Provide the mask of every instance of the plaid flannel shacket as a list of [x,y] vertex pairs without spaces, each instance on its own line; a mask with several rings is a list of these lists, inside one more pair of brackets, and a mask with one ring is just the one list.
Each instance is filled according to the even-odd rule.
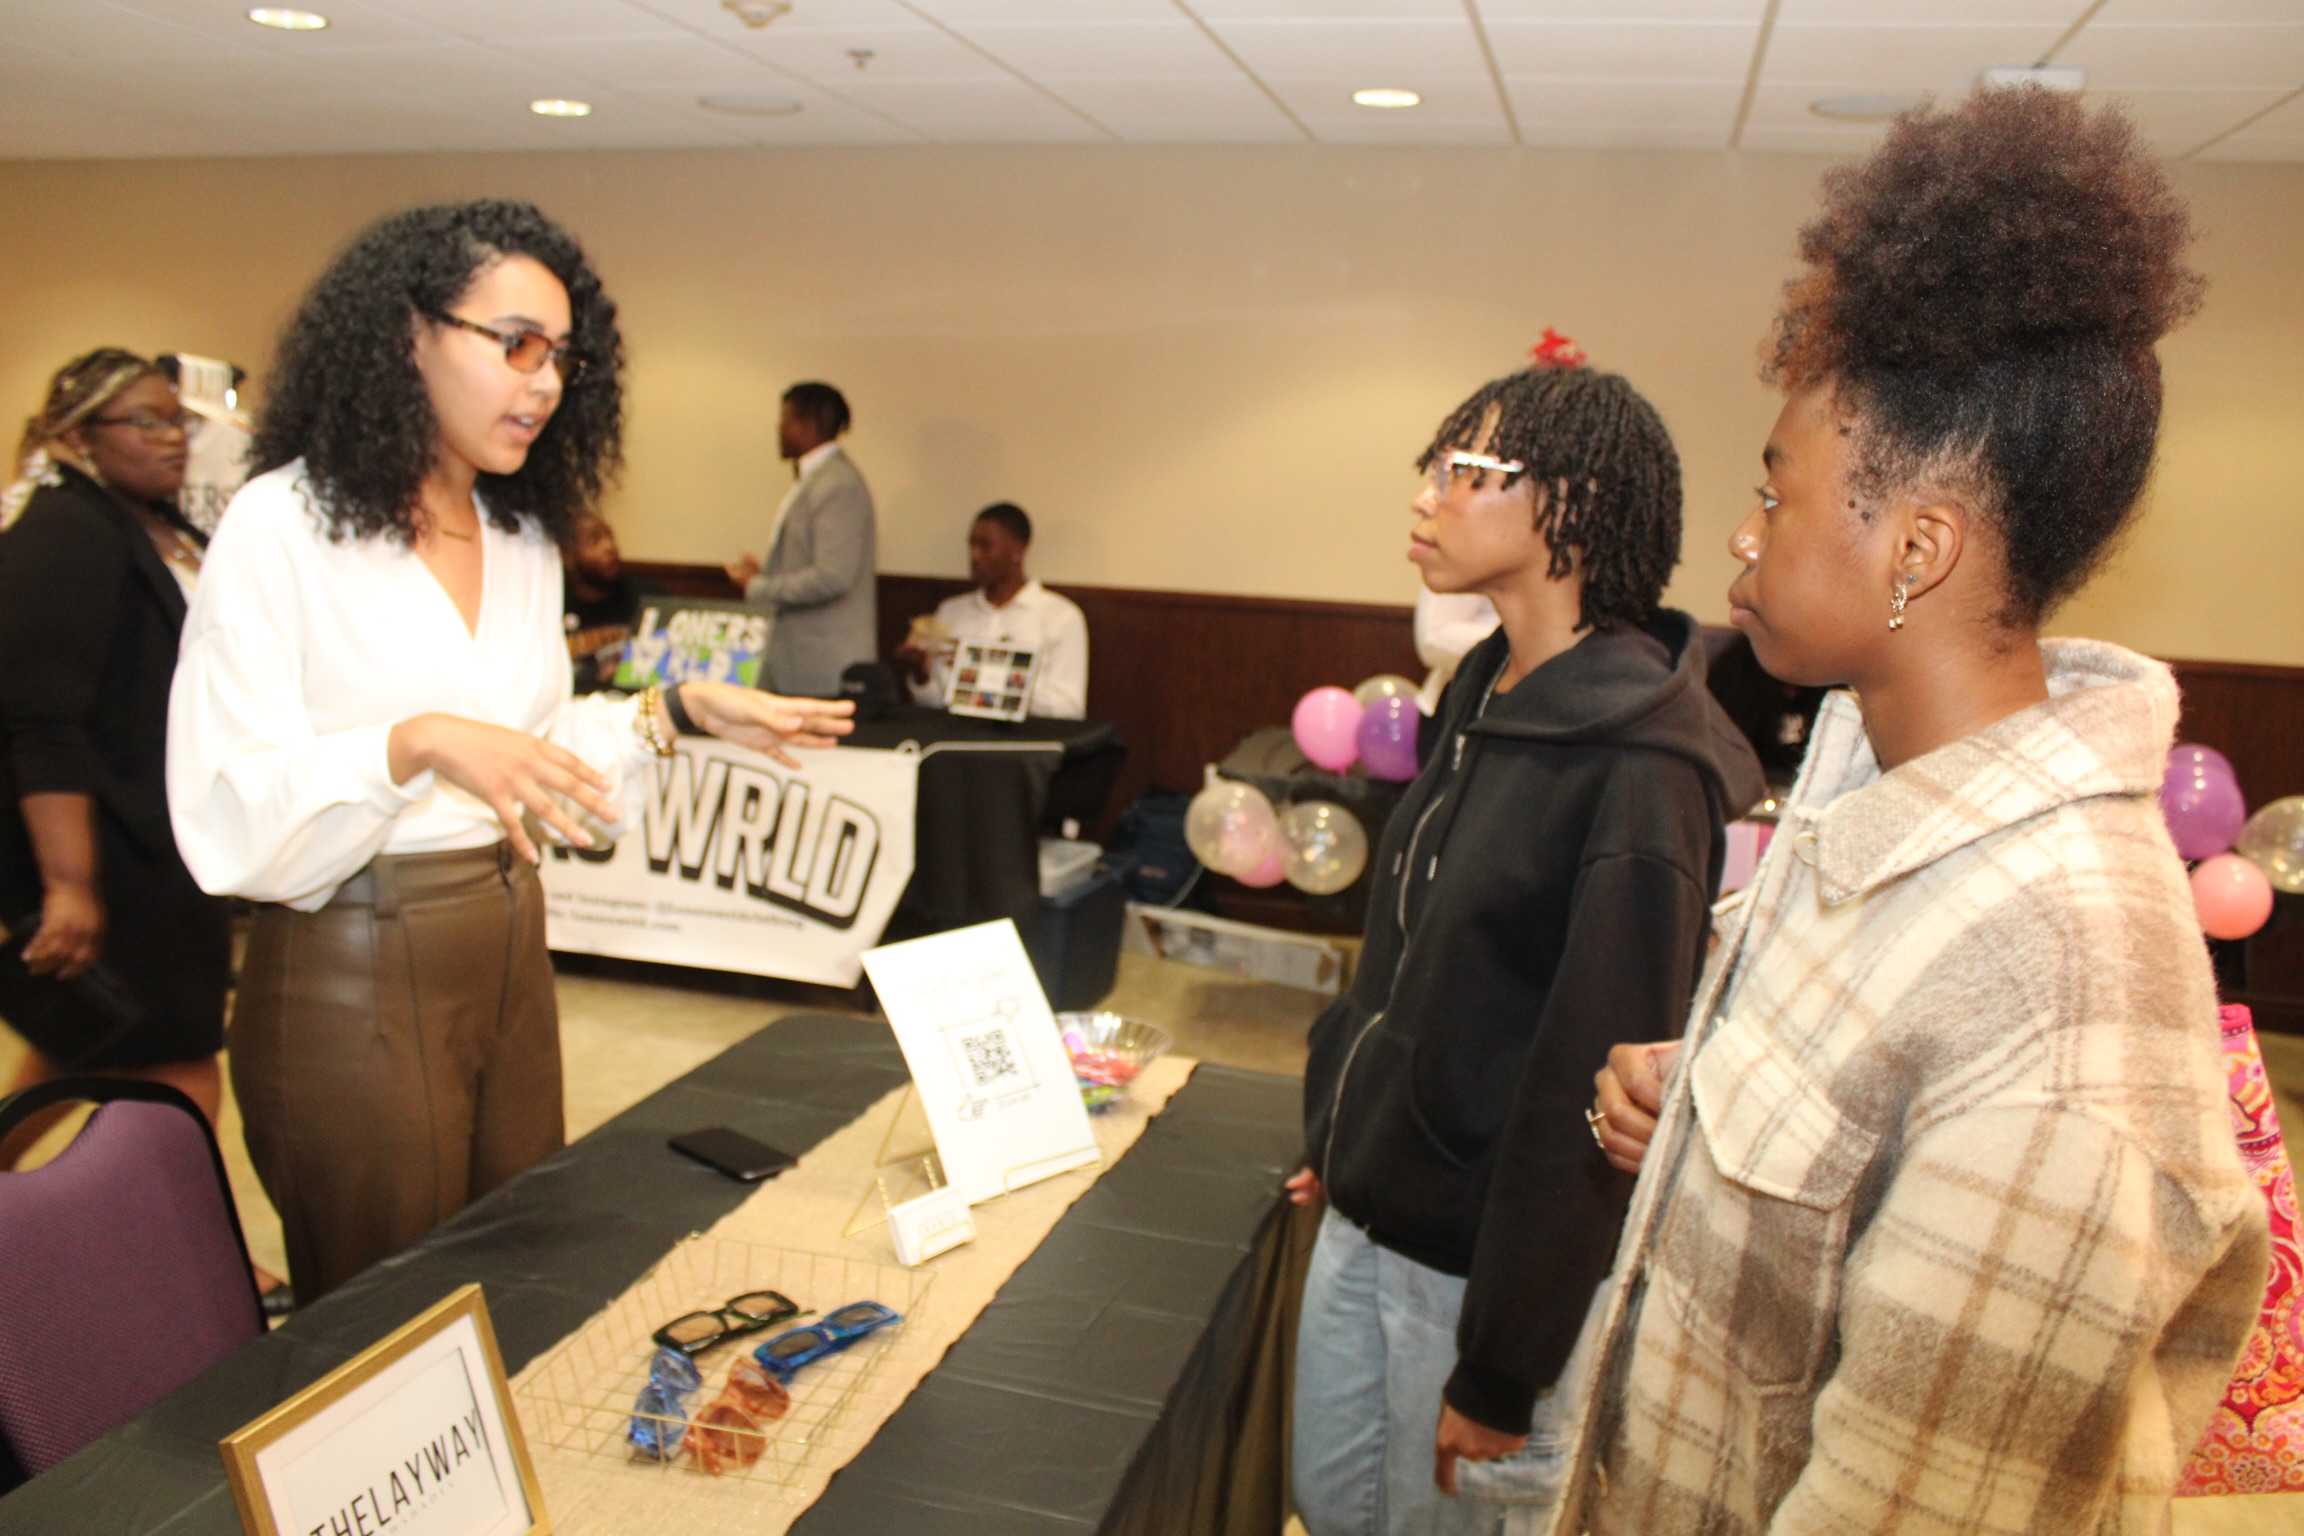
[[1702,991],[1621,1247],[1577,1458],[1554,1529],[1618,1536],[1740,1536],[1744,1533],[2127,1533],[2165,1530],[2171,1489],[2222,1390],[2263,1295],[2269,1240],[2228,1124],[2211,976],[2185,877],[2155,801],[2178,709],[2167,668],[2106,643],[2047,642],[2051,699],[1881,775],[1852,697],[1830,698],[1774,845]]

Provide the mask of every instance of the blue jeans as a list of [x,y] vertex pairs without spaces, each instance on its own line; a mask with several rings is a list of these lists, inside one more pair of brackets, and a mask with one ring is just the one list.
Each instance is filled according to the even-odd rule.
[[1527,1448],[1493,1463],[1458,1462],[1458,1497],[1448,1498],[1435,1485],[1435,1442],[1444,1386],[1457,1361],[1456,1330],[1466,1282],[1415,1263],[1378,1245],[1331,1207],[1324,1216],[1310,1264],[1299,1328],[1292,1450],[1293,1497],[1309,1536],[1494,1536],[1512,1513],[1555,1501],[1574,1426],[1566,1421],[1582,1359],[1572,1359],[1561,1381],[1567,1392],[1540,1397]]

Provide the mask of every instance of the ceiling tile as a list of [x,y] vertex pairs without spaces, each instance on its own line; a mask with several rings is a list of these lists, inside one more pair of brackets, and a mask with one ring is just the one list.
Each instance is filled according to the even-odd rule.
[[1760,24],[1765,12],[1765,0],[1478,0],[1478,12],[1490,26],[1506,21],[1527,20],[1552,21],[1637,22],[1670,21]]
[[968,40],[1021,73],[1036,79],[1136,79],[1185,78],[1239,80],[1239,67],[1198,28],[1172,15],[1170,21],[1039,26],[982,25],[965,29]]
[[2058,32],[2044,28],[1812,28],[1779,26],[1771,37],[1761,76],[1763,82],[1833,85],[1852,90],[1928,89],[1946,97],[1964,96],[1987,67],[2031,64],[2056,42]]
[[1215,22],[1214,30],[1248,67],[1266,81],[1355,79],[1362,85],[1407,85],[1422,91],[1426,83],[1484,78],[1488,71],[1472,30],[1460,16],[1452,21],[1396,22]]
[[[621,0],[363,0],[372,7],[450,35],[515,44],[536,38],[627,37],[661,35],[681,30],[678,24],[643,5]],[[308,5],[325,13],[327,0],[305,0]]]
[[1990,27],[2032,25],[2049,27],[2059,35],[2086,12],[2092,0],[1781,0],[1777,16],[1777,26],[1857,27],[1862,26]]
[[2304,4],[2296,0],[2109,0],[2091,19],[2090,26],[2117,26],[2143,24],[2185,24],[2194,25],[2295,23],[2304,19]]
[[2304,22],[2287,26],[2088,27],[2057,55],[2056,63],[2086,69],[2090,86],[2116,90],[2177,89],[2294,89],[2304,84]]
[[[340,48],[435,40],[438,28],[399,16],[368,0],[306,0],[307,5],[325,15],[331,25],[320,31],[295,34],[258,26],[247,19],[247,5],[226,0],[98,0],[71,6],[111,29],[143,23],[164,25],[212,42],[245,48],[308,54]],[[35,8],[38,0],[9,0],[9,22],[12,30],[20,25],[22,14]]]
[[1182,0],[1186,7],[1207,21],[1278,20],[1355,21],[1386,20],[1462,20],[1465,14],[1464,0]]
[[[772,29],[741,45],[746,54],[836,88],[867,82],[880,86],[913,82],[1013,82],[1014,76],[995,60],[934,28],[902,32],[826,30],[778,34]],[[871,55],[861,68],[851,54],[863,50]]]
[[1095,25],[1124,21],[1150,21],[1185,22],[1172,0],[910,0],[913,8],[964,32],[980,25]]
[[1749,70],[1759,28],[1746,25],[1647,23],[1563,23],[1495,21],[1487,29],[1499,73],[1509,77],[1622,80],[1743,81]]
[[1425,96],[1422,105],[1405,111],[1362,108],[1351,101],[1353,90],[1368,82],[1347,78],[1318,81],[1295,80],[1271,82],[1274,90],[1321,141],[1341,143],[1509,143],[1512,138],[1493,83],[1484,78],[1465,78],[1415,87]]
[[1505,81],[1524,143],[1614,146],[1725,148],[1742,94],[1741,84],[1678,82],[1582,82],[1513,78]]
[[130,64],[157,60],[253,56],[261,29],[243,22],[239,30],[188,26],[153,14],[129,12],[100,0],[10,0],[6,18],[8,47],[44,49],[58,54]]
[[841,94],[855,103],[881,113],[940,141],[977,143],[1028,142],[1108,142],[1108,135],[1061,103],[1023,83],[1007,77],[995,81],[865,82],[844,85]]
[[1102,124],[1132,143],[1180,142],[1301,143],[1303,134],[1289,117],[1247,79],[1236,74],[1232,80],[1096,81],[1091,89],[1073,91],[1069,82],[1052,82],[1050,87],[1077,99]]
[[[525,43],[518,50],[518,56],[574,78],[627,89],[663,86],[697,86],[689,94],[701,94],[700,80],[749,77],[753,83],[744,88],[765,90],[794,83],[771,67],[689,34],[663,37],[608,40],[550,40]],[[713,89],[734,89],[724,84]]]

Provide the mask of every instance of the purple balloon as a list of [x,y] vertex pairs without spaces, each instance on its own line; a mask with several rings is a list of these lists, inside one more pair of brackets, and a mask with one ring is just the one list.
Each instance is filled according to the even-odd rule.
[[2187,742],[2171,749],[2159,801],[2180,855],[2187,860],[2207,859],[2230,848],[2246,822],[2245,803],[2229,760],[2214,749]]
[[1395,696],[1379,699],[1367,707],[1359,725],[1356,738],[1360,758],[1370,777],[1402,783],[1417,777],[1417,734],[1421,715],[1413,698]]

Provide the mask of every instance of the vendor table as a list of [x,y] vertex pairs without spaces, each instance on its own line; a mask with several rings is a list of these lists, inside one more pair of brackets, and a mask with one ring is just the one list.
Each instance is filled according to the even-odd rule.
[[[1300,1146],[1296,1080],[1202,1065],[1127,1153],[1073,1205],[949,1353],[794,1528],[811,1536],[876,1536],[884,1531],[1060,1533],[1279,1529],[1290,1291],[1308,1229],[1275,1195]],[[686,1075],[462,1213],[408,1252],[377,1266],[0,1503],[0,1532],[233,1533],[240,1527],[215,1443],[467,1281],[482,1283],[509,1374],[516,1373],[620,1294],[685,1235],[711,1226],[751,1192],[666,1150],[667,1135],[721,1123],[798,1153],[828,1136],[906,1080],[886,1026],[850,1016],[802,1015],[783,1020]]]

